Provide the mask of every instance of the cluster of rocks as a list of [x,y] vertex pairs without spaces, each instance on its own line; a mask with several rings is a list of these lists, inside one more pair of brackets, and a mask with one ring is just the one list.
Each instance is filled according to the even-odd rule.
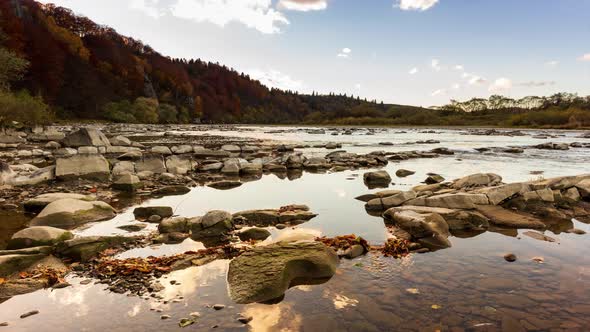
[[365,209],[372,214],[381,214],[396,236],[418,243],[412,247],[419,250],[422,246],[431,249],[438,249],[452,246],[448,238],[452,232],[469,231],[484,231],[492,227],[545,229],[556,220],[571,220],[571,218],[589,218],[590,212],[590,174],[518,183],[503,184],[500,176],[492,173],[478,173],[449,182],[442,182],[417,186],[408,191],[388,190],[357,197],[366,202]]
[[190,218],[184,217],[172,217],[172,210],[167,207],[152,207],[138,208],[133,212],[139,219],[157,220],[159,235],[154,239],[157,243],[178,243],[189,237],[194,240],[203,242],[206,246],[214,246],[228,242],[237,236],[241,241],[258,240],[265,240],[271,233],[264,227],[274,227],[281,229],[303,223],[313,218],[317,215],[311,212],[306,205],[290,205],[276,209],[246,210],[232,214],[225,211],[216,210],[210,211],[204,215]]

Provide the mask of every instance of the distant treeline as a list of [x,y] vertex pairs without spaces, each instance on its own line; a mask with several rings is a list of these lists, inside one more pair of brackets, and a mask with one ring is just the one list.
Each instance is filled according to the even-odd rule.
[[305,94],[268,88],[245,74],[219,64],[192,59],[174,59],[162,55],[140,41],[120,35],[114,29],[100,25],[63,7],[41,4],[33,0],[0,1],[0,125],[16,121],[27,124],[46,123],[59,119],[72,120],[96,120],[137,123],[189,123],[193,122],[283,124],[408,125],[548,126],[570,128],[589,126],[589,99],[567,94],[559,94],[549,97],[531,97],[515,100],[493,95],[490,99],[473,99],[463,103],[455,102],[436,109],[379,103],[341,94]]

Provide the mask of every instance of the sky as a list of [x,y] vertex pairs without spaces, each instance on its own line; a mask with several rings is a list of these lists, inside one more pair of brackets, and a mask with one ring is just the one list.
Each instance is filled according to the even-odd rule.
[[515,98],[531,95],[550,95],[557,92],[567,92],[590,95],[590,0],[103,0],[99,1],[75,0],[43,1],[66,7],[99,23],[113,27],[120,33],[143,41],[162,54],[176,58],[197,58],[222,64],[248,74],[269,86],[309,93],[344,93],[390,103],[430,106],[446,104],[451,99],[462,100],[499,94]]

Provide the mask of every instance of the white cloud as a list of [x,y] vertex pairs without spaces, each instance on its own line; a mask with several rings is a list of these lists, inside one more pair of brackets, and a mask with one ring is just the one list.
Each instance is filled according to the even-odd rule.
[[512,87],[512,82],[510,79],[502,77],[497,79],[490,85],[489,90],[491,92],[510,90]]
[[355,85],[355,89],[360,90],[361,89],[361,85],[362,84],[358,83],[356,84]]
[[590,53],[587,53],[578,58],[578,60],[583,61],[590,61]]
[[432,59],[431,62],[431,66],[435,71],[439,71],[441,70],[440,61],[441,60],[436,59]]
[[[424,11],[429,9],[435,5],[440,0],[398,0],[397,5],[400,9],[405,10],[417,10]],[[396,6],[395,2],[393,6]]]
[[464,72],[462,75],[463,78],[467,79],[468,84],[471,85],[478,85],[482,84],[486,82],[486,79],[483,78],[475,74]]
[[452,85],[452,89],[457,90],[459,90],[461,87],[462,86],[458,83],[456,83]]
[[560,61],[552,60],[550,61],[545,62],[545,66],[553,67],[558,65]]
[[444,95],[448,92],[447,91],[446,89],[439,89],[432,92],[431,96],[436,97],[434,96]]
[[156,19],[163,15],[163,12],[157,7],[159,0],[131,0],[129,4],[129,9],[140,11],[146,15]]
[[291,77],[278,71],[273,69],[266,71],[259,69],[253,69],[245,72],[253,79],[261,81],[260,82],[268,87],[272,87],[281,89],[285,90],[300,91],[305,87],[302,81],[292,79]]
[[410,75],[414,75],[414,74],[418,73],[418,69],[419,68],[415,67],[413,68],[408,72]]
[[552,86],[556,84],[556,82],[554,81],[528,81],[526,82],[518,83],[517,86],[528,87],[535,87]]
[[297,11],[304,11],[304,12],[308,11],[323,10],[327,8],[327,0],[280,0],[277,6],[280,9],[292,10]]
[[337,54],[338,57],[347,58],[350,56],[351,52],[352,52],[350,48],[343,48],[340,53]]
[[464,71],[464,66],[462,65],[456,65],[455,64],[454,69],[460,71]]
[[281,32],[281,24],[289,24],[287,18],[280,12],[272,8],[272,0],[267,0],[178,0],[171,8],[171,12],[174,16],[199,22],[210,22],[223,27],[230,22],[239,22],[250,28],[254,28],[263,33],[269,34]]

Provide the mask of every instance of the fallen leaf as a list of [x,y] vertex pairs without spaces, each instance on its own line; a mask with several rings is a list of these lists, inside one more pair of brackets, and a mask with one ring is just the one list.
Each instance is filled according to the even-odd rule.
[[437,310],[442,308],[443,307],[437,304],[433,304],[431,307],[432,309]]
[[418,289],[416,288],[410,288],[406,289],[407,292],[413,294],[418,294],[420,293]]

